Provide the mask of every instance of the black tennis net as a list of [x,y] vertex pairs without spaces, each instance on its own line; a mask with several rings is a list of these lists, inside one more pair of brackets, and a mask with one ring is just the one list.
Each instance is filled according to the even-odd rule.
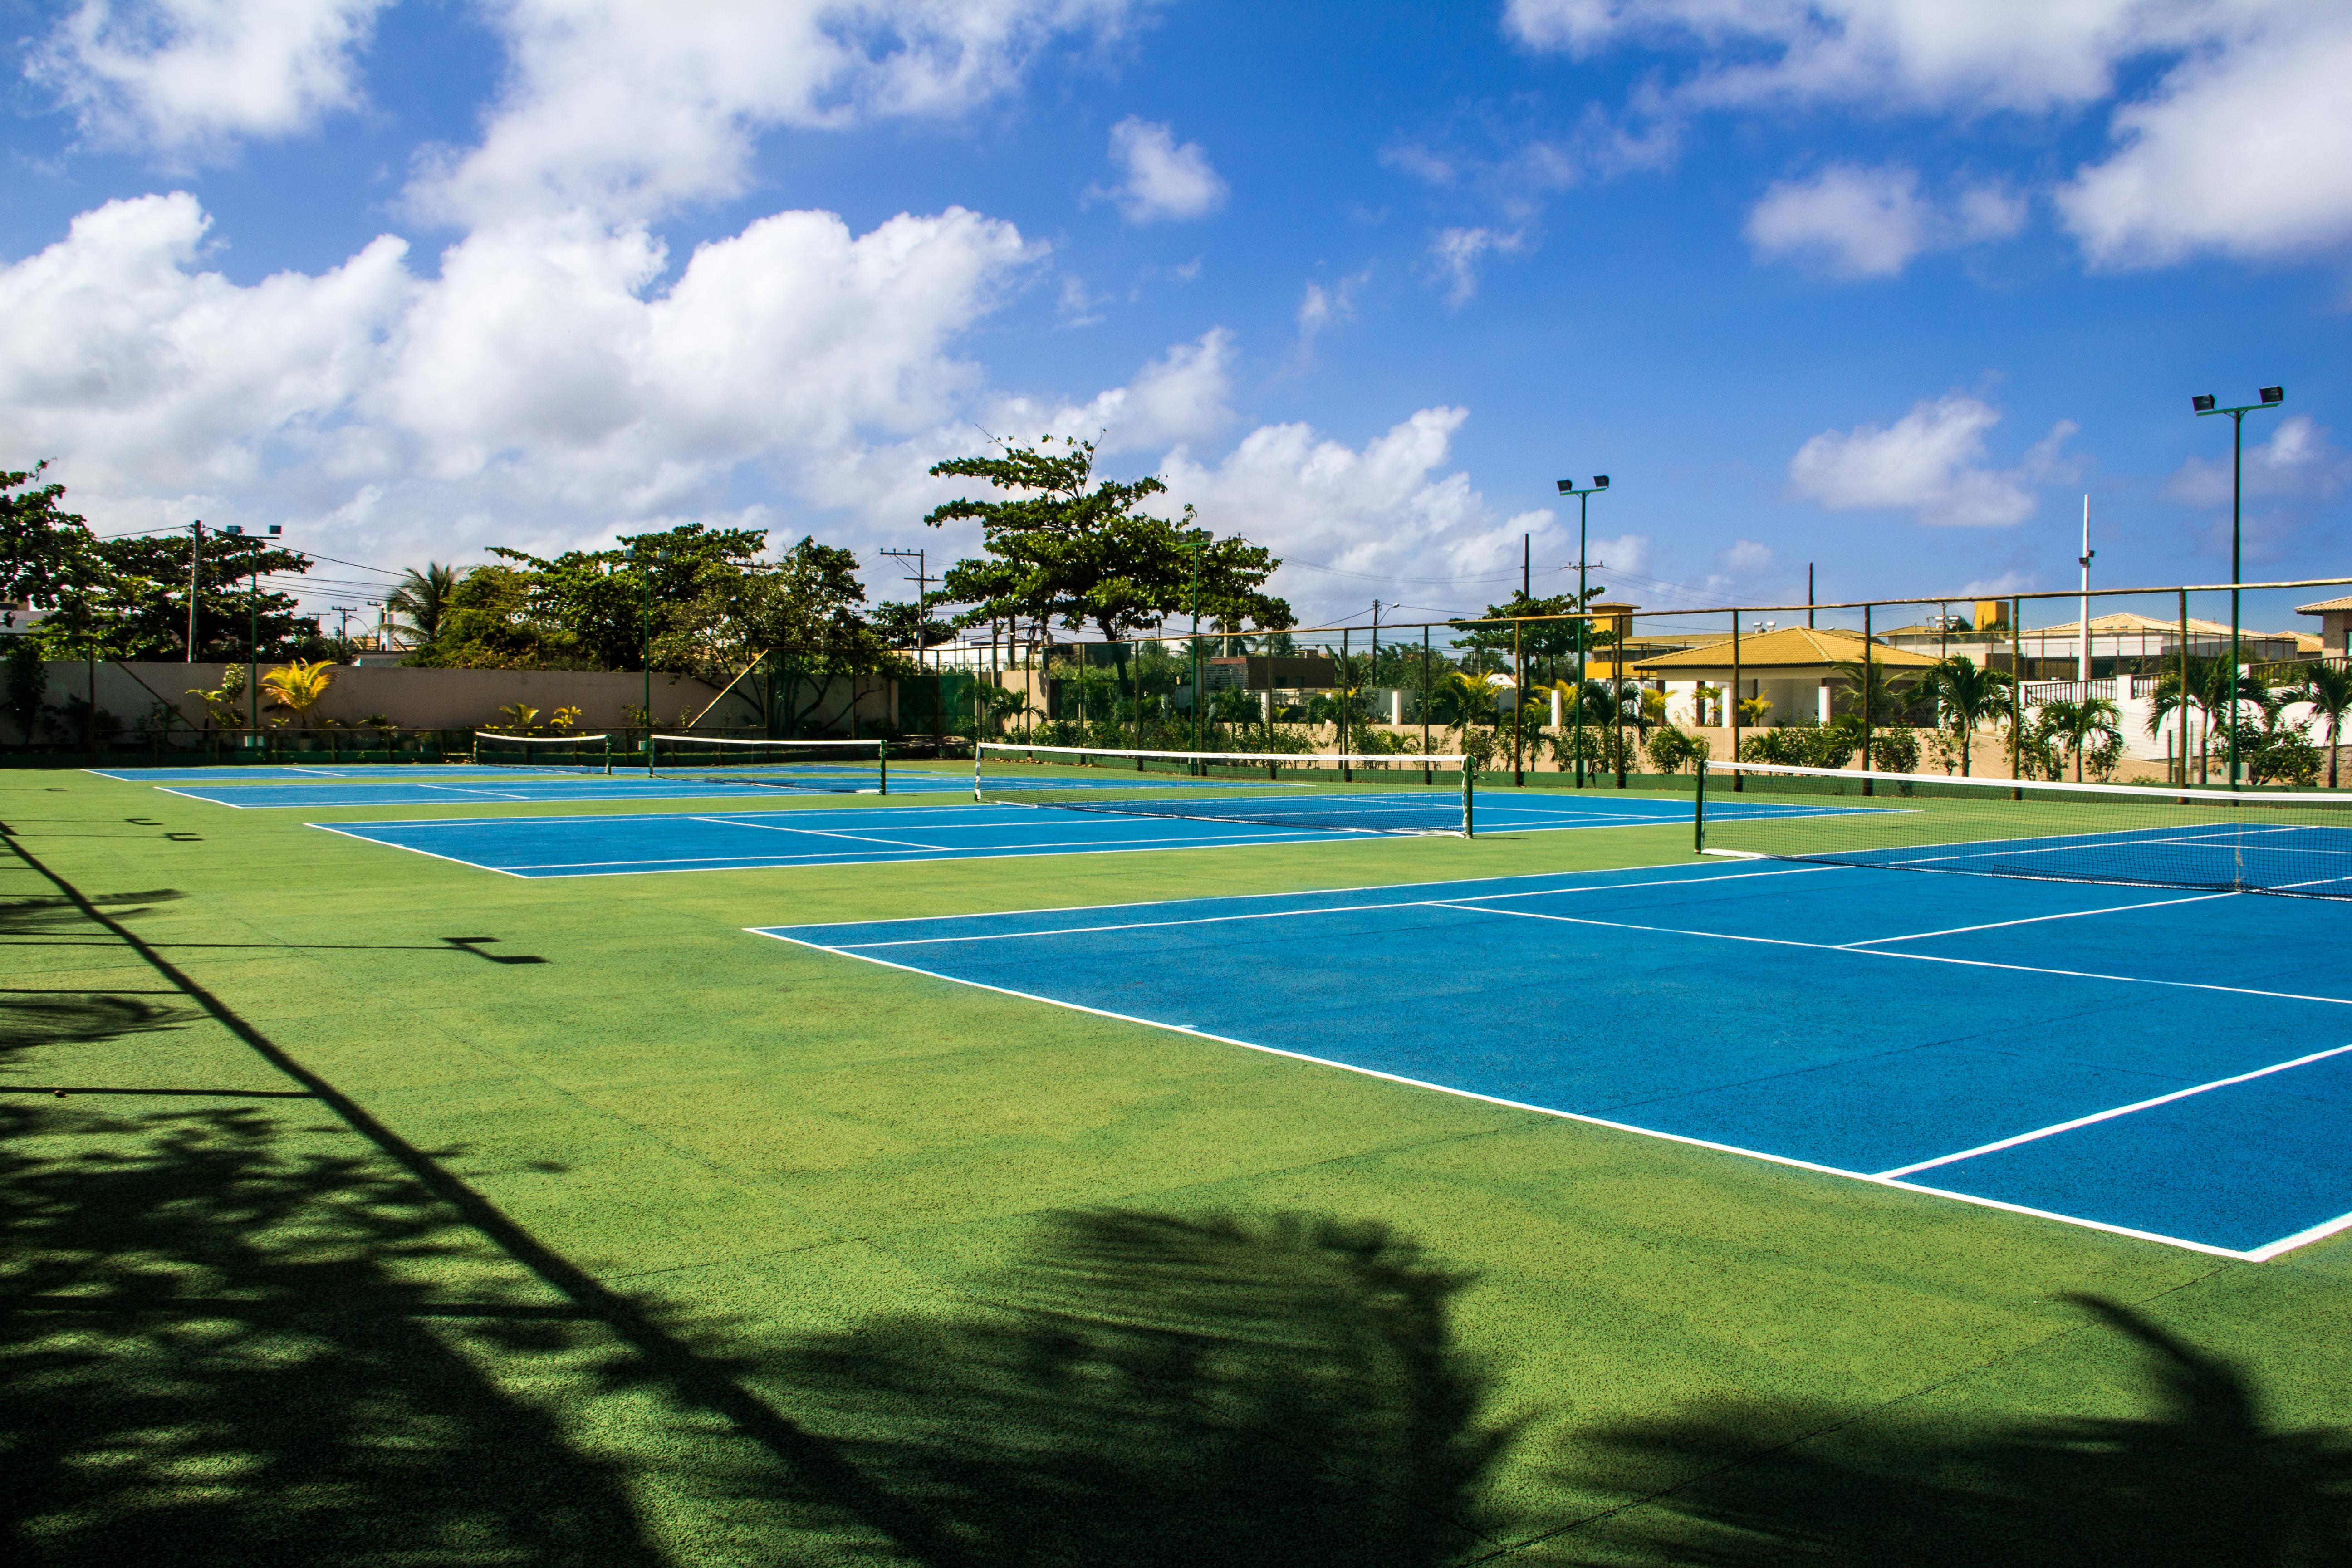
[[887,793],[887,744],[880,740],[769,740],[657,734],[651,737],[647,768],[653,776],[699,782],[724,783],[823,793]]
[[1706,853],[2035,879],[2273,893],[2314,898],[2352,898],[2352,794],[2202,789],[1965,778],[1712,762],[1699,800],[1698,842]]
[[1471,836],[1475,826],[1475,767],[1456,755],[1282,753],[1143,751],[981,742],[974,752],[974,795],[984,803],[1363,834]]
[[480,731],[474,736],[473,759],[477,765],[509,772],[611,773],[613,761],[611,738],[608,734],[542,736],[522,736]]

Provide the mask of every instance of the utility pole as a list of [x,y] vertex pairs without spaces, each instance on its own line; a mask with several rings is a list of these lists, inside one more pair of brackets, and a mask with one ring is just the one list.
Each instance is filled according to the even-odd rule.
[[338,637],[339,657],[341,661],[348,661],[350,658],[350,645],[348,634],[349,618],[357,606],[330,605],[330,609],[339,616],[339,632]]
[[918,571],[913,576],[901,579],[917,582],[918,597],[913,636],[919,668],[922,667],[928,621],[928,579],[924,549],[908,550],[885,548],[877,552],[881,555],[900,560],[914,559],[918,563]]
[[[258,583],[259,568],[266,545],[262,538],[257,536],[250,563],[248,680],[249,726],[257,742],[261,734],[258,718]],[[268,525],[267,537],[275,538],[283,532],[280,525]],[[243,536],[241,526],[231,524],[224,531],[234,536]]]
[[2193,412],[2199,416],[2221,413],[2232,418],[2233,431],[2231,584],[2231,626],[2226,680],[2229,721],[2229,784],[2233,791],[2240,786],[2238,726],[2240,703],[2238,684],[2242,668],[2241,620],[2242,458],[2242,421],[2244,414],[2279,405],[2284,400],[2283,386],[2259,388],[2259,404],[2219,409],[2214,395],[2201,395],[2192,397]]
[[1809,562],[1807,568],[1807,587],[1808,627],[1812,628],[1815,624],[1815,614],[1814,563]]
[[185,662],[193,664],[198,638],[199,565],[204,526],[201,520],[195,520],[190,524],[192,535],[189,584],[188,623]]

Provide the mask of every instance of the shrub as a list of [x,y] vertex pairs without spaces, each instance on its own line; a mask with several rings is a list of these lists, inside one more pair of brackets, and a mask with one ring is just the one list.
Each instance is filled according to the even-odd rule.
[[1658,728],[1650,735],[1643,748],[1655,771],[1671,774],[1688,769],[1695,772],[1703,767],[1712,752],[1708,741],[1669,725]]

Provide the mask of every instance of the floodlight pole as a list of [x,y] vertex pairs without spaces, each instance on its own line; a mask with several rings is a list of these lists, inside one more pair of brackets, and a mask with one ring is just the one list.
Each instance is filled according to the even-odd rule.
[[2219,414],[2231,417],[2233,429],[2231,579],[2231,623],[2226,681],[2229,719],[2229,787],[2234,791],[2240,787],[2238,731],[2241,643],[2242,519],[2242,422],[2244,414],[2281,405],[2284,399],[2283,386],[2260,388],[2258,404],[2220,408],[2210,395],[2191,399],[2196,416]]
[[199,565],[204,526],[201,520],[195,520],[190,524],[192,535],[189,587],[188,627],[185,662],[193,663],[197,642],[198,626]]
[[[1577,686],[1572,730],[1577,788],[1583,788],[1586,777],[1582,746],[1582,721],[1585,700],[1587,627],[1587,552],[1586,546],[1589,495],[1608,489],[1609,476],[1596,476],[1589,488],[1578,488],[1570,479],[1557,481],[1558,493],[1576,496],[1580,502],[1577,616],[1574,624],[1577,641]],[[1617,668],[1622,670],[1622,651]]]
[[[1190,655],[1192,690],[1191,719],[1191,749],[1196,753],[1201,751],[1202,711],[1202,699],[1200,649],[1198,593],[1201,552],[1206,541],[1195,540],[1181,544],[1192,556],[1189,594],[1191,623]],[[1344,702],[1344,675],[1342,697]]]

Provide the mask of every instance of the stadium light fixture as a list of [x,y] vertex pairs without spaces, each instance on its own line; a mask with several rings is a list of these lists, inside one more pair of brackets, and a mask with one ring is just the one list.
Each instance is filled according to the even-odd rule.
[[2199,395],[2192,397],[2192,408],[2200,415],[2215,411],[2218,397],[2212,395]]
[[2242,421],[2245,414],[2276,406],[2284,402],[2283,385],[2258,389],[2259,404],[2217,408],[2217,398],[2207,394],[2191,398],[2196,416],[2224,415],[2232,418],[2233,435],[2231,582],[2231,616],[2228,677],[2229,719],[2229,781],[2231,790],[2239,788],[2238,700],[2237,681],[2240,678],[2242,648],[2241,617],[2242,464]]
[[[1572,479],[1556,480],[1557,490],[1563,496],[1576,496],[1580,502],[1579,546],[1578,556],[1579,591],[1576,602],[1580,616],[1575,624],[1578,679],[1573,720],[1576,784],[1580,789],[1586,782],[1581,737],[1587,669],[1586,658],[1587,621],[1582,616],[1587,601],[1586,522],[1590,495],[1608,489],[1610,480],[1607,475],[1597,475],[1590,487],[1578,487]],[[1622,680],[1623,657],[1621,649],[1616,669]]]

